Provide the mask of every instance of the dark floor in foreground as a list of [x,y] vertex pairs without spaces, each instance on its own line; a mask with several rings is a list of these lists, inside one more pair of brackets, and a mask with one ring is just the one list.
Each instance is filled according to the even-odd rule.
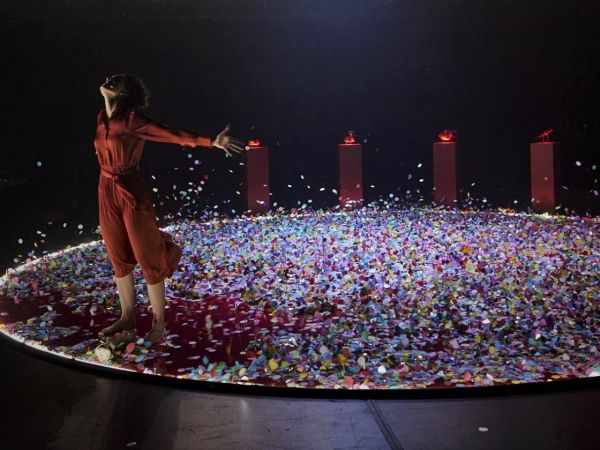
[[97,376],[45,361],[0,342],[2,397],[0,440],[1,449],[197,449],[527,449],[597,449],[600,438],[600,388],[521,396],[430,400],[321,400],[227,395],[198,392]]

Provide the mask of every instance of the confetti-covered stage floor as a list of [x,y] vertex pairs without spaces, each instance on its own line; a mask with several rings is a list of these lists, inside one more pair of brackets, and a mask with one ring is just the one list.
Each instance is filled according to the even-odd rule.
[[[110,355],[98,349],[98,331],[119,316],[119,304],[112,273],[102,240],[64,250],[10,270],[0,281],[0,331],[13,338],[68,358],[147,374],[214,382],[300,388],[379,389],[449,388],[542,382],[600,375],[600,223],[599,219],[520,214],[503,211],[450,211],[426,208],[398,210],[365,208],[351,212],[317,212],[215,220],[204,222],[184,221],[166,228],[185,249],[180,268],[167,282],[167,338],[163,344],[150,349],[141,340]],[[145,334],[151,323],[145,284],[136,267],[138,334]]]

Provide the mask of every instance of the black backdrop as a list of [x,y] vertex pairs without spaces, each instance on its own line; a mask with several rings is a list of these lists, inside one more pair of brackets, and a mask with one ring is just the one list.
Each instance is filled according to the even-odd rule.
[[[32,249],[38,254],[70,242],[96,238],[98,166],[92,144],[96,113],[104,106],[97,87],[107,74],[126,71],[141,75],[154,94],[148,114],[161,121],[214,136],[229,121],[233,137],[258,138],[271,148],[271,201],[290,208],[311,199],[314,206],[336,205],[331,189],[337,187],[337,146],[349,128],[355,130],[365,149],[365,193],[367,201],[399,194],[420,190],[425,201],[431,200],[431,145],[441,128],[457,128],[461,155],[461,199],[468,194],[489,206],[527,207],[529,198],[529,141],[544,129],[555,128],[554,138],[562,143],[563,205],[580,213],[599,213],[598,175],[600,128],[600,7],[588,0],[554,1],[381,0],[377,1],[132,1],[122,2],[100,1],[54,2],[4,2],[0,7],[3,56],[1,83],[3,100],[0,187],[3,268]],[[149,185],[157,188],[158,216],[177,210],[184,201],[163,196],[189,187],[208,175],[197,205],[223,211],[239,210],[240,159],[226,158],[220,150],[185,150],[175,145],[147,143],[142,165]]]

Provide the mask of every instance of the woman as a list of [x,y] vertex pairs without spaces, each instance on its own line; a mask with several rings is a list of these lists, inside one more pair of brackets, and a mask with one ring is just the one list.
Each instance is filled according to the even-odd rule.
[[138,262],[146,282],[153,315],[152,327],[144,339],[156,345],[164,335],[165,286],[163,278],[170,277],[177,268],[182,254],[181,248],[173,242],[171,236],[158,228],[150,195],[139,168],[145,140],[172,143],[187,147],[216,147],[224,150],[229,157],[232,151],[239,153],[245,148],[242,142],[227,135],[229,124],[214,140],[191,132],[157,123],[140,111],[147,106],[150,93],[139,78],[131,74],[119,74],[108,77],[99,88],[105,102],[105,108],[98,113],[96,133],[94,144],[101,170],[98,188],[100,230],[114,271],[121,307],[121,317],[110,326],[102,330],[101,334],[115,341],[135,339],[135,292],[132,272]]

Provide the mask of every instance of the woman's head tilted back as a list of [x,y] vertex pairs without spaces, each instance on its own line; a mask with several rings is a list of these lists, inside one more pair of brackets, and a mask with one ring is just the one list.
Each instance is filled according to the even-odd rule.
[[105,82],[101,85],[100,90],[103,96],[109,96],[115,99],[118,111],[139,110],[146,108],[148,106],[151,93],[141,79],[135,75],[128,73],[123,73],[107,77]]

